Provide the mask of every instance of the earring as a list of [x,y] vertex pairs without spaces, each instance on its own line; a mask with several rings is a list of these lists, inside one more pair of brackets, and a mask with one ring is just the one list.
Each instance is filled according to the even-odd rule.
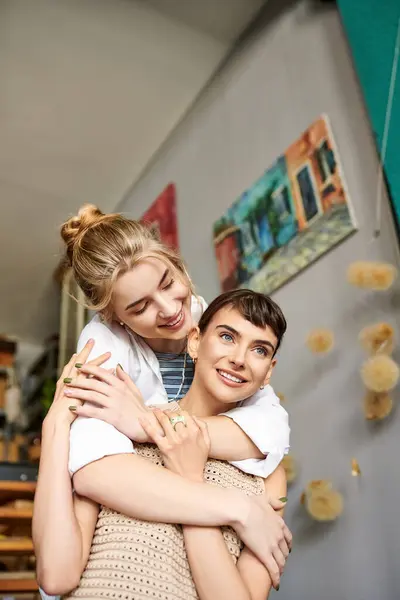
[[121,320],[119,323],[122,328],[124,325],[124,324]]
[[192,359],[194,364],[195,366],[197,362],[197,357],[195,357]]
[[263,384],[261,387],[260,385],[260,390],[263,390],[265,386]]

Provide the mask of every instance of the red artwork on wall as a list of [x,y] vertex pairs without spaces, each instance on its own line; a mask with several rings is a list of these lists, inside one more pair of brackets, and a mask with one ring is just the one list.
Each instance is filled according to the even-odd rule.
[[176,189],[174,184],[170,182],[145,213],[140,220],[144,223],[156,229],[162,242],[171,247],[179,250],[179,246],[176,209]]

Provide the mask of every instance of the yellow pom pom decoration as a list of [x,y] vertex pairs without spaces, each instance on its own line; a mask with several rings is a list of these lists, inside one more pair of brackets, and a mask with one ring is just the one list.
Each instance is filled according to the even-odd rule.
[[285,471],[288,484],[292,483],[295,479],[297,475],[296,466],[295,462],[292,455],[288,454],[287,453],[282,460],[282,465]]
[[392,412],[393,406],[393,401],[391,396],[386,392],[379,393],[368,391],[365,396],[364,401],[364,412],[366,420],[382,420],[388,416]]
[[352,476],[356,477],[361,476],[361,470],[358,462],[356,458],[352,458],[351,463],[351,472]]
[[364,349],[371,354],[391,354],[393,351],[395,343],[394,336],[394,329],[389,323],[384,322],[364,327],[359,334],[359,341]]
[[306,501],[306,508],[310,516],[315,520],[322,522],[332,521],[338,518],[343,513],[343,498],[341,494],[334,490],[328,491],[321,491],[313,493]]
[[390,288],[397,276],[397,270],[392,264],[380,262],[366,261],[356,261],[349,265],[347,272],[347,279],[349,283],[359,288],[366,289],[370,289],[380,291],[384,291]]
[[396,385],[398,383],[400,372],[398,365],[388,356],[378,354],[368,359],[361,368],[361,376],[367,389],[377,393],[386,392],[392,390]]
[[306,340],[306,344],[310,351],[316,354],[321,354],[329,352],[333,348],[334,342],[334,335],[332,331],[328,329],[321,329],[313,329],[308,335]]
[[308,513],[313,519],[321,522],[332,521],[336,519],[342,514],[344,504],[342,495],[338,491],[334,490],[330,481],[326,480],[317,480],[309,482],[302,497],[303,502]]

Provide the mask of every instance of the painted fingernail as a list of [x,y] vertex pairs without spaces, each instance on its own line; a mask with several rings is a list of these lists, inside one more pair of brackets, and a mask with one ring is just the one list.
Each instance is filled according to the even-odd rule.
[[275,589],[277,590],[275,591],[279,591],[280,587],[280,585],[278,584]]
[[75,367],[79,369],[80,368],[82,368],[83,364],[84,363],[77,363],[76,362]]
[[119,362],[117,366],[123,371],[124,371],[124,370],[121,364]]
[[280,499],[279,497],[279,501],[284,502],[282,503],[286,503],[288,500],[288,498],[286,497],[281,497]]
[[74,405],[72,405],[68,407],[71,412],[75,412],[77,409],[78,408]]
[[66,377],[68,378],[64,378],[63,382],[66,383],[70,383],[72,382],[72,378]]
[[289,555],[292,551],[292,550],[290,547],[289,551]]

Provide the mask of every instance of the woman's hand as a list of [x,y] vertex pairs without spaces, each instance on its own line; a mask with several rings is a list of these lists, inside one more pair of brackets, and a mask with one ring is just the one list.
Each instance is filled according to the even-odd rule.
[[[64,368],[58,381],[57,382],[56,389],[53,401],[45,418],[43,426],[51,422],[60,421],[67,422],[70,426],[76,417],[76,413],[69,408],[71,404],[70,399],[65,395],[66,388],[66,384],[65,380],[76,376],[78,372],[77,366],[86,362],[94,345],[94,340],[89,340],[79,354],[73,354],[69,362]],[[112,354],[106,353],[91,361],[89,364],[99,366],[108,360]]]
[[142,395],[130,377],[124,371],[118,364],[115,375],[105,369],[88,364],[82,366],[79,370],[81,375],[69,382],[65,394],[76,407],[75,415],[99,419],[112,425],[122,433],[136,442],[146,442],[150,440],[137,419],[147,414],[148,410],[145,406]]
[[[184,411],[165,413],[155,408],[154,414],[163,432],[160,432],[153,422],[147,418],[140,419],[143,428],[149,437],[159,448],[166,468],[186,478],[197,481],[203,481],[204,468],[209,455],[210,441],[206,424],[196,417],[192,417]],[[171,419],[177,416],[183,416],[185,423],[179,422],[172,426]]]

